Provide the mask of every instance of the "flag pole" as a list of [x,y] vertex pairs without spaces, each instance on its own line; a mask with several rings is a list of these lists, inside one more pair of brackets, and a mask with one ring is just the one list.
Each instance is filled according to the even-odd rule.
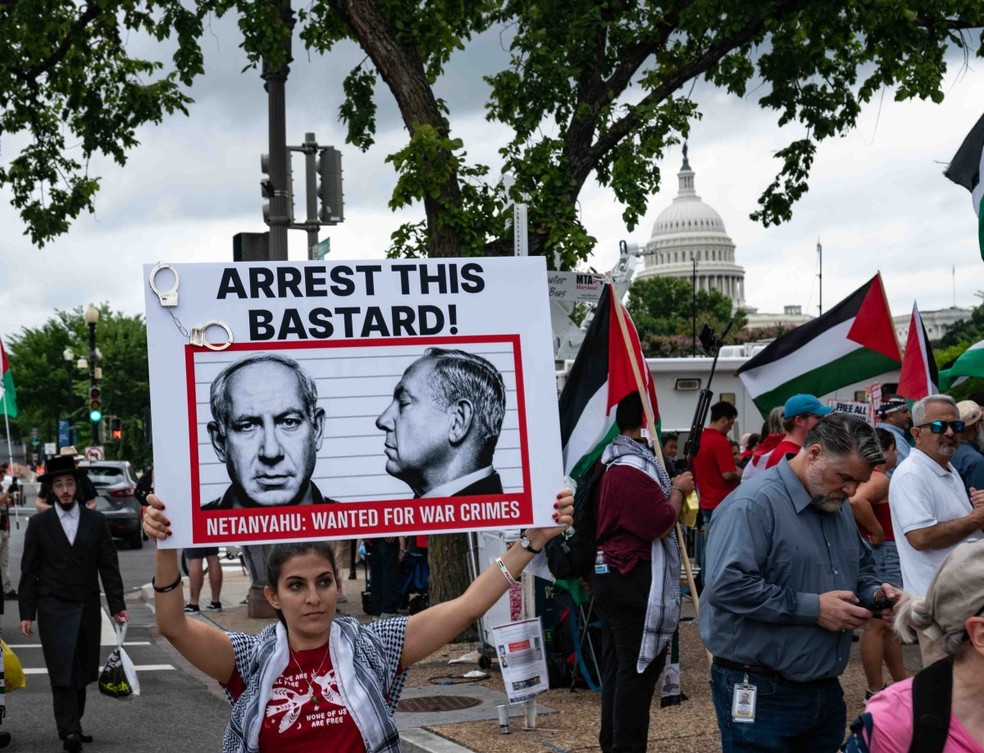
[[[647,421],[650,428],[650,444],[660,464],[665,468],[665,462],[660,445],[655,439],[655,419],[652,406],[641,375],[640,367],[636,360],[621,304],[615,296],[614,286],[612,286],[611,293],[620,329],[638,391],[641,397]],[[695,610],[695,616],[699,623],[699,599],[694,578],[690,559],[685,547],[682,528],[678,520],[675,526],[681,556]]]
[[[10,434],[8,409],[7,400],[7,390],[3,390],[3,404],[5,423],[6,440],[8,453],[8,467],[12,480],[14,477],[14,464],[12,454],[12,448]],[[17,517],[18,510],[16,505],[14,505],[15,524],[19,530],[19,520]],[[9,507],[10,502],[7,503]]]

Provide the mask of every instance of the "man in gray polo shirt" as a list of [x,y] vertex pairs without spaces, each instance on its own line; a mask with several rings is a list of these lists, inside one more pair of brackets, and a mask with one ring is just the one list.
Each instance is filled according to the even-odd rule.
[[885,460],[873,428],[856,417],[835,413],[824,417],[807,433],[802,451],[738,488],[721,503],[710,523],[700,630],[703,643],[713,655],[712,692],[724,751],[772,750],[793,753],[834,753],[844,737],[846,708],[838,678],[848,664],[852,632],[873,615],[861,605],[900,596],[891,585],[877,583],[871,551],[861,539],[847,501],[870,476],[874,467]]
[[[914,404],[912,411],[914,425],[912,431],[916,444],[908,458],[897,467],[889,488],[889,502],[905,590],[915,596],[924,596],[939,565],[959,543],[980,538],[984,524],[984,506],[975,506],[983,501],[984,493],[976,493],[977,502],[972,504],[960,476],[950,461],[957,448],[963,427],[954,398],[944,395],[931,395]],[[919,632],[919,639],[924,667],[945,656],[939,647]]]

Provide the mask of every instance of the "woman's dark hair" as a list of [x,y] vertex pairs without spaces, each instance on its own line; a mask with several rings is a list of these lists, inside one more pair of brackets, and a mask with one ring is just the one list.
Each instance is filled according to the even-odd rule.
[[876,426],[875,431],[883,452],[896,447],[897,443],[894,435],[890,431]]
[[334,553],[330,543],[326,541],[310,541],[274,545],[267,556],[266,570],[267,582],[273,590],[277,588],[284,564],[293,557],[309,553],[314,553],[324,558],[330,563],[333,573],[337,573],[336,563]]
[[753,432],[749,437],[746,446],[746,450],[750,451],[758,445],[761,440],[761,436]]
[[[294,557],[309,553],[313,553],[322,557],[328,561],[333,573],[337,574],[337,570],[334,552],[329,542],[323,541],[310,541],[274,545],[268,555],[266,565],[267,582],[272,590],[276,591],[283,568],[286,562]],[[279,621],[287,628],[286,622],[281,609],[274,609]]]

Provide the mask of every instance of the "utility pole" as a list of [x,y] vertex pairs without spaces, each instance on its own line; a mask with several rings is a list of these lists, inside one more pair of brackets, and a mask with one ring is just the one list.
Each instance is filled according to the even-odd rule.
[[[270,260],[284,261],[288,260],[288,248],[287,235],[291,219],[290,194],[289,187],[291,178],[286,143],[285,85],[288,77],[292,46],[289,36],[285,46],[285,61],[278,69],[273,69],[269,61],[264,60],[262,77],[268,95],[269,169],[271,183],[268,256]],[[282,0],[279,14],[282,22],[293,32],[294,18],[289,0]]]
[[822,248],[819,236],[817,243],[818,265],[819,295],[819,315],[823,315],[822,285]]

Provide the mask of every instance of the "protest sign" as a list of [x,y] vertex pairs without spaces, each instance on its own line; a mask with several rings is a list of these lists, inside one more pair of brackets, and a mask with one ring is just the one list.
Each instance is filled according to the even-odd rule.
[[867,421],[869,420],[869,404],[865,402],[847,401],[832,401],[832,406],[835,412],[847,413]]
[[541,257],[455,260],[148,265],[145,270],[156,490],[166,503],[174,534],[165,545],[175,547],[512,528],[552,524],[554,494],[563,480],[545,264]]
[[543,634],[541,621],[539,617],[493,627],[493,639],[509,703],[513,704],[524,702],[549,689],[549,680],[543,646]]

